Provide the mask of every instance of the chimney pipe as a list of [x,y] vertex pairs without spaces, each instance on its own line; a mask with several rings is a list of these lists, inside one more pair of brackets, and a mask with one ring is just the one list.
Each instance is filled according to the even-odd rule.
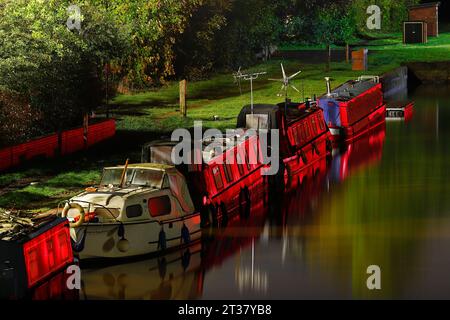
[[331,90],[330,79],[329,77],[325,77],[327,88],[327,96],[330,96],[331,94]]

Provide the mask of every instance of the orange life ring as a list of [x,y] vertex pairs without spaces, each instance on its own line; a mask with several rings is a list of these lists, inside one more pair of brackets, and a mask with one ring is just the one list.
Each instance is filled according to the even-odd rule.
[[76,209],[79,211],[80,217],[76,222],[68,224],[72,228],[77,228],[81,226],[84,222],[85,218],[85,212],[82,206],[76,203],[67,203],[64,208],[62,212],[62,216],[63,218],[67,218],[68,213],[70,209]]

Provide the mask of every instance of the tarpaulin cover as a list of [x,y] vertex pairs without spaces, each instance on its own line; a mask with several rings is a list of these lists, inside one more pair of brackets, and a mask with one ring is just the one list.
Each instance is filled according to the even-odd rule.
[[330,99],[325,98],[319,100],[319,106],[323,111],[325,120],[329,127],[340,127],[341,125],[340,111],[339,104],[336,100],[330,98]]
[[178,173],[170,173],[169,176],[170,190],[171,188],[172,193],[178,200],[184,212],[189,214],[194,213],[195,210],[184,176]]

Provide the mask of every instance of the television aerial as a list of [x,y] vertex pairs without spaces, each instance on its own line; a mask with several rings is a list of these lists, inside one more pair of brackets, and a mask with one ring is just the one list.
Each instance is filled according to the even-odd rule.
[[280,82],[282,83],[281,90],[278,96],[282,96],[282,92],[284,91],[285,99],[286,103],[288,100],[288,91],[289,87],[290,87],[299,93],[301,92],[292,84],[291,85],[291,80],[300,74],[303,71],[299,71],[290,76],[287,76],[284,67],[282,63],[281,62],[281,67],[283,79],[268,79],[271,81],[275,81]]
[[267,73],[265,72],[243,73],[241,72],[241,68],[239,68],[238,72],[234,73],[235,81],[239,84],[239,88],[240,86],[241,80],[250,81],[251,104],[251,113],[253,114],[254,107],[253,88],[253,81],[259,78],[259,76],[264,75]]
[[242,94],[241,80],[242,78],[241,65],[238,70],[238,71],[233,73],[234,80],[234,84],[238,85],[240,93],[241,96]]

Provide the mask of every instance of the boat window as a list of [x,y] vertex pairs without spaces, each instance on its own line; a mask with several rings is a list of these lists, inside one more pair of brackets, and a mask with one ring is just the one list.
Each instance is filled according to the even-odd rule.
[[[159,170],[147,169],[137,169],[131,168],[127,170],[125,175],[124,184],[127,186],[131,185],[136,186],[143,186],[155,188],[161,188],[164,176],[164,172]],[[112,169],[105,169],[102,176],[101,185],[107,186],[108,185],[120,185],[123,169],[121,168],[114,168]]]
[[236,156],[237,163],[238,169],[240,176],[243,176],[244,174],[244,168],[242,159],[239,153],[237,153]]
[[303,143],[306,139],[306,133],[305,131],[306,129],[304,124],[302,124],[300,128],[301,138]]
[[131,183],[132,185],[143,186],[158,188],[161,188],[163,179],[164,177],[164,173],[165,172],[156,170],[140,169],[136,169],[135,175]]
[[228,183],[232,182],[233,178],[231,165],[227,163],[225,163],[223,167],[224,168],[225,178]]
[[126,208],[126,214],[128,218],[133,218],[140,217],[142,214],[142,210],[143,212],[141,205],[131,205]]
[[217,165],[216,167],[212,168],[213,177],[215,182],[216,188],[219,190],[223,188],[223,183],[221,174],[220,169]]
[[293,139],[295,144],[298,145],[300,144],[300,136],[301,126],[295,126],[291,132],[292,134]]
[[148,208],[149,212],[152,217],[156,217],[168,215],[171,213],[171,202],[170,197],[166,195],[167,196],[162,196],[148,199]]
[[172,152],[173,148],[172,146],[152,146],[150,150],[150,162],[152,163],[165,164],[171,165],[173,164],[171,156],[172,156]]
[[[112,169],[104,169],[101,181],[101,185],[107,186],[108,185],[119,185],[121,182],[122,175],[123,171],[123,169],[119,168],[116,168]],[[128,185],[133,177],[133,170],[129,168],[126,172],[124,181]]]
[[325,129],[325,127],[323,119],[319,116],[318,119],[319,119],[318,123],[319,121],[319,126],[321,131],[324,131]]
[[305,123],[305,126],[306,138],[309,139],[311,135],[310,128],[309,124],[307,123]]
[[162,185],[162,189],[166,189],[170,188],[170,185],[169,180],[167,175],[165,174],[164,176]]

